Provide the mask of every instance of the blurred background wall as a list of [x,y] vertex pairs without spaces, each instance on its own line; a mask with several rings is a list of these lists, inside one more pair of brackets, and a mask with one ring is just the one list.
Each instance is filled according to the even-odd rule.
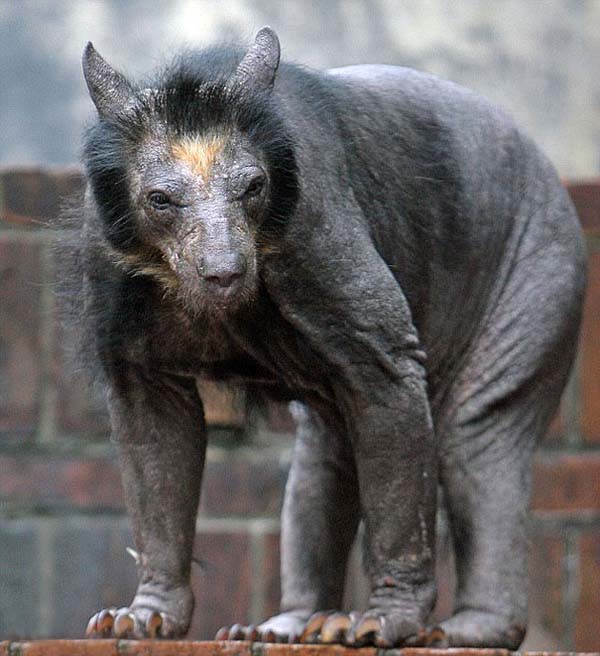
[[0,119],[0,161],[4,164],[69,164],[77,160],[80,129],[92,113],[80,71],[80,55],[89,39],[111,63],[134,75],[144,73],[183,44],[200,47],[218,41],[249,41],[258,27],[268,23],[279,32],[285,57],[317,68],[356,63],[398,63],[431,72],[473,88],[508,108],[545,149],[564,175],[582,175],[597,172],[600,165],[600,3],[596,0],[458,0],[303,0],[282,2],[277,0],[105,0],[4,0],[0,5]]
[[[77,166],[80,133],[93,114],[79,67],[81,52],[88,39],[115,66],[135,76],[158,64],[182,44],[199,47],[222,40],[249,42],[258,27],[268,23],[279,32],[284,57],[318,68],[369,61],[405,65],[435,73],[478,90],[513,113],[547,152],[566,180],[598,175],[600,164],[600,0],[314,0],[291,2],[272,0],[169,1],[2,0],[0,12],[0,640],[8,637],[81,636],[88,616],[100,606],[128,603],[135,586],[135,566],[124,547],[132,544],[102,400],[78,376],[64,367],[62,334],[51,284],[61,263],[52,259],[49,244],[51,230],[62,198],[82,186]],[[537,457],[531,528],[532,616],[530,647],[590,650],[600,645],[600,308],[600,185],[580,184],[571,188],[588,234],[591,280],[580,356],[559,415]],[[292,426],[283,408],[274,407],[267,419],[245,417],[223,393],[209,389],[211,441],[195,554],[207,565],[193,569],[198,604],[190,637],[210,638],[221,623],[257,621],[276,611],[278,596],[278,515],[289,459]],[[349,570],[348,606],[363,604],[366,595],[357,554]],[[452,588],[450,556],[443,550],[439,615],[450,613]]]

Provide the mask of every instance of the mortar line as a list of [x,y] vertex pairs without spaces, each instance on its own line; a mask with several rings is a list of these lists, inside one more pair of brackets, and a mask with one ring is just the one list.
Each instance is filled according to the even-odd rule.
[[227,516],[219,517],[208,517],[199,515],[196,522],[196,531],[200,533],[240,533],[265,532],[278,531],[280,523],[278,519],[265,517],[266,518],[247,518]]
[[251,624],[257,624],[264,620],[266,595],[265,578],[265,534],[259,524],[252,524],[250,530],[250,580],[251,584],[250,591],[249,620]]
[[50,231],[43,228],[24,228],[20,229],[11,227],[2,226],[2,222],[0,218],[0,234],[8,240],[13,238],[21,243],[33,244],[40,243],[48,243]]
[[56,410],[58,393],[52,372],[54,363],[53,361],[56,332],[55,319],[55,298],[50,281],[54,279],[54,265],[50,247],[48,243],[43,243],[41,256],[42,268],[42,277],[45,283],[42,287],[40,294],[40,331],[41,393],[38,414],[38,424],[34,441],[40,444],[53,444],[56,440]]
[[586,236],[586,244],[587,248],[588,256],[592,253],[600,251],[600,235],[588,234]]
[[52,632],[54,599],[55,580],[53,554],[55,538],[55,528],[53,520],[48,519],[46,520],[41,520],[38,535],[38,546],[39,568],[40,573],[37,602],[38,606],[40,633],[42,637],[50,637]]
[[565,540],[565,558],[563,566],[564,577],[563,596],[563,615],[565,619],[565,624],[563,628],[564,643],[562,647],[571,651],[575,651],[575,632],[577,616],[577,608],[579,599],[580,587],[579,566],[580,568],[580,535],[578,531],[571,529],[567,533]]
[[580,349],[578,349],[573,365],[573,369],[569,378],[565,391],[564,418],[566,437],[566,445],[570,447],[578,447],[582,446],[581,416],[581,399],[582,385],[581,381],[582,373],[582,361]]

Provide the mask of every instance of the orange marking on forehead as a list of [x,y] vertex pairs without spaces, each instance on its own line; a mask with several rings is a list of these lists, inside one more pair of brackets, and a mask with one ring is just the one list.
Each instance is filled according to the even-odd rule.
[[171,149],[173,157],[182,161],[188,164],[194,173],[198,174],[205,180],[209,179],[212,167],[217,157],[223,151],[225,144],[223,136],[213,135],[207,136],[185,137],[173,144]]

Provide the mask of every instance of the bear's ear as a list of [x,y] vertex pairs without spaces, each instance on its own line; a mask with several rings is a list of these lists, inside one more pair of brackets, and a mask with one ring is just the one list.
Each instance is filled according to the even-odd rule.
[[100,116],[105,118],[122,110],[126,105],[133,94],[132,87],[122,74],[113,69],[99,54],[94,48],[90,41],[84,51],[82,61],[85,80],[92,100]]
[[270,27],[264,26],[256,33],[255,42],[250,48],[240,63],[230,83],[231,88],[240,87],[258,90],[267,90],[273,87],[280,60],[280,43],[276,34]]

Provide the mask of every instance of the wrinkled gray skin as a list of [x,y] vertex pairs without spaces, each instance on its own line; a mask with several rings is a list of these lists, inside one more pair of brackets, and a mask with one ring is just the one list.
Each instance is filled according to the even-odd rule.
[[[161,252],[175,278],[175,289],[146,300],[144,315],[132,321],[126,342],[103,356],[108,378],[113,434],[119,450],[126,496],[140,558],[141,582],[129,607],[91,618],[91,635],[155,635],[151,617],[164,637],[185,634],[191,617],[190,563],[205,447],[202,405],[193,378],[215,378],[260,389],[268,396],[294,399],[298,431],[282,516],[282,613],[263,623],[251,637],[283,641],[298,639],[313,612],[340,609],[346,560],[359,520],[365,521],[367,570],[372,590],[368,610],[315,631],[312,640],[381,645],[426,644],[517,648],[525,633],[527,608],[526,519],[532,450],[556,408],[574,353],[584,281],[583,245],[575,213],[550,163],[502,112],[460,87],[410,70],[387,66],[353,66],[314,74],[329,85],[337,120],[311,101],[279,64],[278,42],[272,31],[263,29],[230,83],[272,89],[285,106],[285,122],[294,139],[300,184],[300,201],[275,247],[260,255],[254,236],[269,184],[261,154],[239,134],[230,134],[207,179],[200,179],[185,162],[171,159],[159,134],[130,157],[130,186],[147,243]],[[458,593],[453,616],[432,634],[426,624],[436,598],[434,530],[438,482],[449,511],[457,559]],[[132,93],[128,84],[89,47],[84,58],[86,78],[100,115],[124,110]],[[96,277],[122,276],[104,251],[93,198],[88,194],[84,223]],[[166,186],[183,207],[155,208],[148,199],[149,191]],[[264,187],[246,192],[258,176]],[[251,635],[237,628],[229,636]],[[242,307],[245,321],[234,320]]]

